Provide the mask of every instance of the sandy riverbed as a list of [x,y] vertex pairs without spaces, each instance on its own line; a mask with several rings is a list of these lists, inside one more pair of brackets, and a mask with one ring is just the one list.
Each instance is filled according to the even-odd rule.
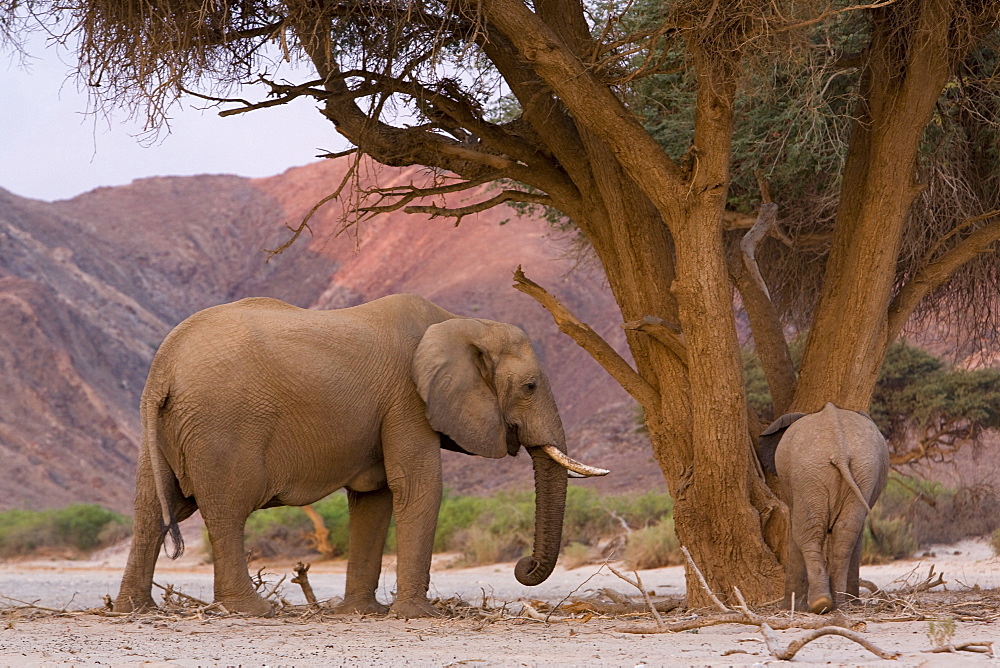
[[[0,666],[51,665],[304,666],[405,665],[435,666],[606,665],[726,666],[776,664],[756,627],[736,624],[705,627],[694,632],[634,634],[626,631],[653,623],[649,616],[569,615],[574,606],[557,610],[546,622],[525,616],[524,600],[537,608],[595,597],[605,587],[630,596],[638,592],[600,565],[569,570],[559,567],[545,584],[530,589],[514,581],[512,564],[452,569],[439,562],[433,569],[431,595],[446,599],[461,599],[480,609],[444,619],[401,620],[382,617],[333,618],[287,614],[266,620],[226,616],[143,615],[108,617],[82,611],[103,606],[103,596],[115,596],[125,553],[118,548],[86,561],[38,561],[0,564],[0,619]],[[862,568],[862,577],[892,591],[923,579],[932,564],[947,583],[916,603],[916,608],[851,613],[864,623],[864,636],[885,650],[901,652],[899,660],[885,661],[845,638],[825,637],[807,645],[793,658],[797,665],[836,665],[937,666],[1000,665],[1000,661],[983,654],[929,654],[928,615],[955,620],[954,643],[1000,641],[997,618],[1000,612],[1000,563],[983,541],[967,541],[954,546],[932,548],[934,556]],[[203,600],[211,600],[211,568],[190,553],[178,563],[162,559],[156,580]],[[319,599],[335,598],[343,593],[345,562],[315,563],[308,574]],[[659,597],[683,595],[683,569],[674,567],[639,572],[645,586]],[[285,575],[280,592],[291,605],[305,603],[300,588],[290,584],[291,564],[258,564],[274,585]],[[393,561],[388,558],[379,597],[388,601],[394,588]],[[784,645],[806,632],[800,629],[776,632]],[[921,614],[919,621],[886,621]],[[41,610],[37,607],[68,611],[64,615]]]

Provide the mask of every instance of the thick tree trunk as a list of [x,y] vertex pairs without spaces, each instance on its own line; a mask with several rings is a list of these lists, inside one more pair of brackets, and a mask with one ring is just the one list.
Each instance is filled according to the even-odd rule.
[[[756,472],[749,435],[740,358],[720,225],[726,187],[707,188],[701,196],[674,206],[684,219],[673,224],[670,235],[661,215],[632,180],[620,170],[605,169],[596,180],[605,184],[599,206],[589,208],[608,212],[607,216],[580,223],[601,261],[625,321],[637,320],[649,314],[681,325],[688,348],[687,366],[663,344],[642,331],[627,334],[638,372],[660,393],[659,406],[644,406],[653,449],[675,501],[675,529],[717,594],[729,598],[735,585],[755,603],[779,596],[783,573],[774,550],[780,550],[780,525],[768,520],[781,516],[778,504]],[[708,603],[693,574],[689,573],[688,603],[697,607]],[[593,157],[600,145],[592,139],[590,150]]]
[[[871,52],[863,77],[860,103],[845,167],[840,205],[821,298],[810,332],[793,404],[794,409],[813,413],[829,400],[846,409],[867,409],[889,343],[888,314],[904,225],[911,205],[921,186],[916,182],[916,157],[921,137],[956,57],[949,47],[949,29],[954,9],[948,0],[924,0],[917,9],[907,4],[885,8],[874,23]],[[906,52],[905,66],[900,67],[899,51]]]

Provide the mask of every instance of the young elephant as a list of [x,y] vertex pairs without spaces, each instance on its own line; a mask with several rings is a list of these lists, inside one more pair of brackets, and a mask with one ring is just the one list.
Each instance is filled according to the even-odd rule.
[[523,446],[533,459],[537,495],[534,553],[518,562],[514,575],[525,585],[541,584],[553,570],[560,545],[568,468],[586,476],[608,472],[576,463],[565,455],[565,437],[549,384],[523,331],[509,324],[458,317],[415,295],[395,295],[347,309],[327,311],[304,310],[274,299],[254,298],[206,309],[186,319],[168,335],[154,357],[140,403],[143,437],[137,474],[133,542],[114,610],[127,611],[155,607],[150,589],[157,555],[167,532],[175,539],[174,557],[182,550],[177,523],[201,509],[213,553],[215,599],[229,610],[267,616],[272,607],[256,593],[248,575],[244,546],[244,523],[253,510],[274,506],[311,504],[340,488],[347,488],[350,510],[348,571],[342,612],[386,612],[375,596],[390,515],[395,514],[398,539],[397,595],[391,610],[403,617],[435,614],[426,597],[433,541],[441,497],[441,447],[492,458],[515,455]]
[[782,416],[768,427],[759,438],[758,455],[769,484],[789,507],[791,519],[789,533],[784,606],[791,608],[793,596],[798,609],[821,613],[844,604],[845,595],[859,596],[859,567],[865,518],[886,484],[890,456],[885,440],[868,414],[841,409],[828,402],[821,411],[813,414],[793,413]]

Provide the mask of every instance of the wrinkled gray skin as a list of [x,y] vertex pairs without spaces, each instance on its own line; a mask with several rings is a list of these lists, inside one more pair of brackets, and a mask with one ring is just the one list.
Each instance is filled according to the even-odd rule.
[[214,554],[214,598],[229,610],[265,616],[273,612],[250,583],[243,543],[245,519],[257,508],[313,503],[340,488],[347,488],[350,509],[348,574],[342,612],[386,612],[375,597],[390,514],[395,514],[398,534],[397,594],[391,611],[405,617],[435,614],[426,597],[433,540],[441,497],[441,447],[492,458],[515,455],[523,445],[533,457],[537,494],[535,552],[518,563],[515,574],[523,584],[538,585],[552,572],[560,545],[567,471],[534,446],[553,445],[565,451],[565,436],[548,382],[523,331],[511,325],[480,319],[460,318],[415,295],[395,295],[352,308],[329,311],[304,310],[274,299],[254,298],[206,309],[185,320],[168,335],[154,358],[142,397],[143,442],[137,474],[133,542],[114,610],[129,611],[155,607],[150,588],[157,557],[167,531],[179,542],[176,523],[201,510]]
[[777,419],[760,437],[758,455],[770,486],[789,507],[790,518],[784,606],[790,609],[794,593],[795,608],[816,613],[826,612],[844,604],[845,594],[855,598],[859,596],[859,569],[863,529],[866,516],[886,484],[889,466],[889,454],[885,439],[867,414],[841,409],[828,402],[820,412],[812,414],[792,413]]

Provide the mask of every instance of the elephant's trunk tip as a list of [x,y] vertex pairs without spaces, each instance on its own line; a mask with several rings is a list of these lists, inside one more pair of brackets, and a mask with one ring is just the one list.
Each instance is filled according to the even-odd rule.
[[524,556],[517,563],[514,570],[515,578],[522,584],[528,586],[535,586],[545,581],[552,572],[554,564],[547,566],[534,556]]

